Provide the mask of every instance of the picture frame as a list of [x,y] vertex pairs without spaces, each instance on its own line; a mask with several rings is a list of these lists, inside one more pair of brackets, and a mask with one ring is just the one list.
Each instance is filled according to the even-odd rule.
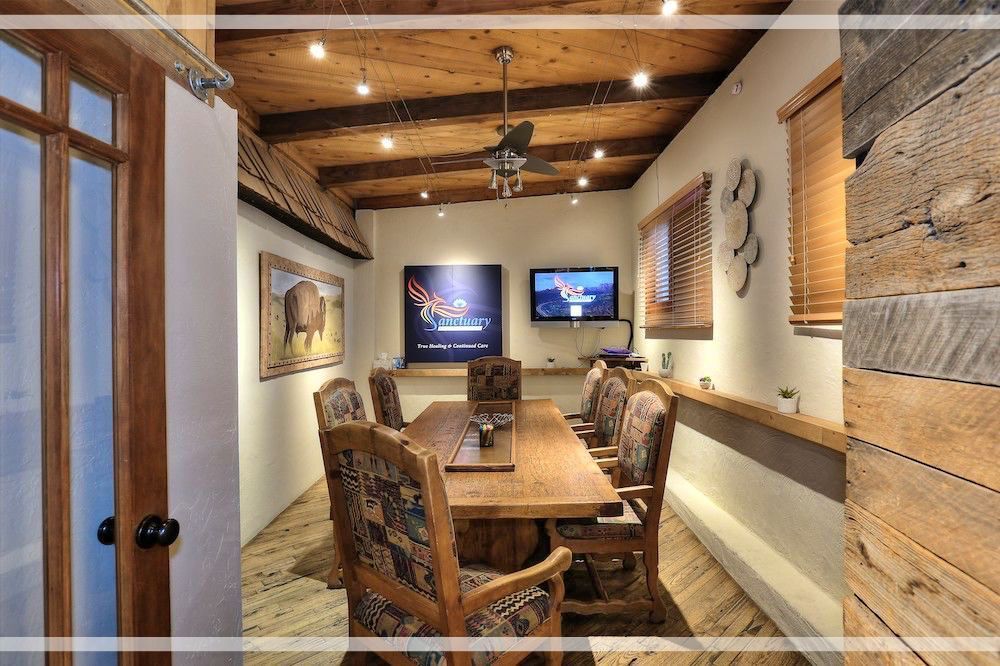
[[260,379],[267,379],[295,372],[343,363],[345,356],[345,298],[343,278],[268,252],[260,252]]

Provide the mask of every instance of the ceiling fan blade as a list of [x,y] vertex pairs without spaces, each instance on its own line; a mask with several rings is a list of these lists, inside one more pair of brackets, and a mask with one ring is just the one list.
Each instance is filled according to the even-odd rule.
[[560,171],[556,167],[541,159],[531,155],[526,156],[527,161],[521,166],[521,170],[547,175],[558,175]]
[[497,146],[497,150],[510,149],[519,154],[525,154],[531,139],[534,129],[534,125],[529,121],[523,121],[506,134]]

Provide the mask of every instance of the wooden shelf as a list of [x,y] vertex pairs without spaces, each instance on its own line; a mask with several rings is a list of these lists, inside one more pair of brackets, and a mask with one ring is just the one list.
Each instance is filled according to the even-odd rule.
[[[467,373],[466,368],[408,368],[404,369],[391,370],[391,374],[395,377],[466,377]],[[576,367],[572,368],[522,368],[522,376],[582,376],[587,374],[589,368]]]
[[776,407],[735,395],[715,390],[706,390],[697,385],[674,379],[664,379],[656,377],[667,383],[676,395],[703,403],[746,419],[820,445],[842,453],[846,452],[846,438],[844,425],[834,422],[802,414],[785,414],[777,411]]

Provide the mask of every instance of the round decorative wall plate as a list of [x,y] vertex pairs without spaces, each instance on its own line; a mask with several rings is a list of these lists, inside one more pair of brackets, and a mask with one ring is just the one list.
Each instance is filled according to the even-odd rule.
[[726,212],[726,240],[730,242],[734,247],[740,247],[745,240],[748,232],[748,214],[746,206],[740,201],[736,199]]
[[716,260],[719,267],[726,275],[729,286],[735,291],[740,291],[747,282],[749,266],[757,260],[759,249],[759,237],[749,230],[750,221],[749,208],[756,197],[757,181],[756,173],[749,167],[744,168],[741,160],[735,159],[727,166],[725,187],[721,192],[720,204],[725,217],[725,238],[719,245]]
[[752,169],[747,168],[743,170],[740,182],[738,187],[737,194],[738,199],[747,207],[752,204],[755,196],[757,183],[756,176]]

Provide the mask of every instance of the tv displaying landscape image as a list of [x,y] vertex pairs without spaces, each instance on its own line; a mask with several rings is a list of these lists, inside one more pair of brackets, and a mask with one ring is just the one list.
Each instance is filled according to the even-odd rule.
[[597,268],[545,269],[531,269],[532,321],[613,320],[618,319],[618,267]]

